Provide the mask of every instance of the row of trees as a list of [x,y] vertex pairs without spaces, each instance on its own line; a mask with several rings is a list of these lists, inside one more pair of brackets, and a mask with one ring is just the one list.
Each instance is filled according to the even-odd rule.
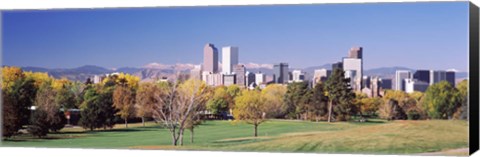
[[[417,92],[410,94],[399,91],[388,90],[382,98],[368,98],[365,94],[355,93],[350,89],[349,80],[344,77],[343,71],[337,69],[326,82],[317,84],[312,88],[305,82],[292,83],[287,85],[272,84],[263,89],[248,90],[242,89],[235,85],[230,86],[210,87],[200,80],[189,80],[181,79],[170,82],[139,82],[139,78],[128,74],[111,75],[98,84],[74,82],[64,79],[54,79],[43,73],[23,72],[20,68],[12,67],[2,67],[2,91],[4,116],[3,135],[7,137],[16,134],[24,125],[33,135],[44,136],[49,131],[57,131],[64,127],[65,121],[64,111],[72,108],[81,109],[80,125],[89,130],[111,128],[122,118],[128,128],[128,120],[135,117],[140,117],[144,123],[146,118],[152,118],[170,131],[173,145],[183,145],[183,137],[185,130],[190,131],[192,143],[194,130],[202,121],[202,117],[207,112],[219,115],[233,114],[235,120],[244,121],[254,126],[254,136],[258,136],[258,126],[270,118],[280,118],[299,119],[317,121],[343,121],[348,120],[355,116],[366,117],[378,117],[390,120],[401,119],[421,119],[432,118],[437,119],[466,118],[467,113],[467,81],[463,81],[455,88],[446,82],[441,82],[429,87],[425,93]],[[36,106],[35,112],[31,116],[29,108]]]
[[[56,80],[51,78],[45,73],[39,73],[23,72],[20,68],[14,67],[2,67],[2,102],[3,116],[2,137],[9,137],[16,134],[21,129],[25,127],[32,134],[39,137],[45,136],[50,131],[55,132],[63,128],[66,122],[66,118],[60,108],[68,108],[76,101],[74,97],[74,92],[67,92],[73,94],[66,94],[65,92],[71,88],[68,87],[76,85],[65,79]],[[35,106],[35,112],[31,113],[32,106]]]

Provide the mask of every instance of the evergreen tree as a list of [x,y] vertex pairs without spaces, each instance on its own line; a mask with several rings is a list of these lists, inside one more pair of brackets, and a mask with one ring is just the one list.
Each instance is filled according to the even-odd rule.
[[328,113],[328,97],[324,94],[326,94],[324,85],[322,84],[324,83],[317,83],[313,89],[311,105],[309,105],[309,112],[310,112],[315,116],[315,120],[318,121],[319,121],[320,118]]
[[88,129],[92,131],[96,128],[103,127],[102,123],[103,123],[101,116],[100,103],[99,98],[100,96],[96,89],[92,88],[87,88],[87,89],[84,96],[84,100],[81,106],[80,105],[81,109],[80,125],[84,128]]
[[329,107],[328,122],[331,122],[334,117],[337,120],[346,120],[351,115],[355,113],[355,108],[353,104],[353,99],[355,98],[355,94],[353,93],[351,88],[349,85],[350,79],[345,78],[343,70],[339,69],[336,69],[326,82],[325,87],[329,101]]
[[284,98],[284,102],[287,106],[286,115],[287,118],[299,118],[300,114],[303,113],[304,109],[304,105],[307,103],[304,101],[308,101],[308,98],[305,98],[308,92],[308,83],[304,82],[296,82],[294,83],[289,83],[287,87],[287,91]]

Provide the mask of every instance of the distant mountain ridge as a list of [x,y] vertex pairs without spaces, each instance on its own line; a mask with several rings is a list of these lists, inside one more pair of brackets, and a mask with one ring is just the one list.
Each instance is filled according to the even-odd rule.
[[[50,75],[55,78],[61,78],[65,77],[71,80],[80,81],[84,81],[88,78],[98,75],[106,74],[115,72],[119,72],[131,74],[139,77],[143,80],[149,80],[147,79],[166,77],[173,75],[176,68],[183,73],[188,73],[194,66],[194,64],[181,64],[169,65],[156,63],[152,63],[140,68],[134,67],[123,67],[115,69],[108,69],[103,67],[92,65],[87,65],[75,68],[59,68],[51,69],[39,67],[31,67],[33,66],[22,67],[23,71],[42,72],[46,72]],[[364,75],[371,76],[377,76],[385,78],[394,78],[396,70],[408,70],[414,72],[415,70],[410,68],[398,66],[392,67],[383,67],[364,70]],[[261,72],[267,75],[273,75],[273,66],[266,64],[247,63],[246,70],[252,72]],[[331,70],[331,64],[325,64],[320,66],[315,66],[304,68],[289,68],[289,70],[301,70],[306,72],[307,74],[306,78],[312,78],[315,70],[324,68]],[[468,77],[468,72],[456,72],[456,79],[463,79]]]

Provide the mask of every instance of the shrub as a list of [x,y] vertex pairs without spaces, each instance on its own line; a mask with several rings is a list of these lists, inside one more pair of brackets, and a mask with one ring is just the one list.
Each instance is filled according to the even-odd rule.
[[419,120],[421,116],[420,113],[419,113],[415,110],[411,110],[407,112],[407,116],[409,120]]

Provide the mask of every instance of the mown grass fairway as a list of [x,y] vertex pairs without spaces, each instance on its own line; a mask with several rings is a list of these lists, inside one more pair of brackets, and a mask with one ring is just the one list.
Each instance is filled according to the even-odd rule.
[[343,122],[330,123],[322,122],[317,123],[313,122],[278,120],[270,120],[259,126],[259,137],[253,138],[253,126],[242,123],[233,123],[229,121],[208,121],[195,129],[194,144],[190,143],[190,131],[185,131],[184,146],[171,147],[171,137],[167,129],[160,128],[158,124],[150,123],[145,127],[141,127],[141,124],[130,124],[128,129],[123,129],[124,125],[118,125],[112,130],[86,132],[82,129],[67,128],[56,134],[49,134],[47,139],[35,139],[25,135],[3,142],[2,146],[43,147],[95,148],[124,148],[147,149],[175,149],[198,150],[245,151],[286,152],[350,153],[404,154],[446,151],[447,150],[468,147],[468,125],[466,121],[444,120],[412,121],[396,121],[392,122],[380,121],[363,123]]

